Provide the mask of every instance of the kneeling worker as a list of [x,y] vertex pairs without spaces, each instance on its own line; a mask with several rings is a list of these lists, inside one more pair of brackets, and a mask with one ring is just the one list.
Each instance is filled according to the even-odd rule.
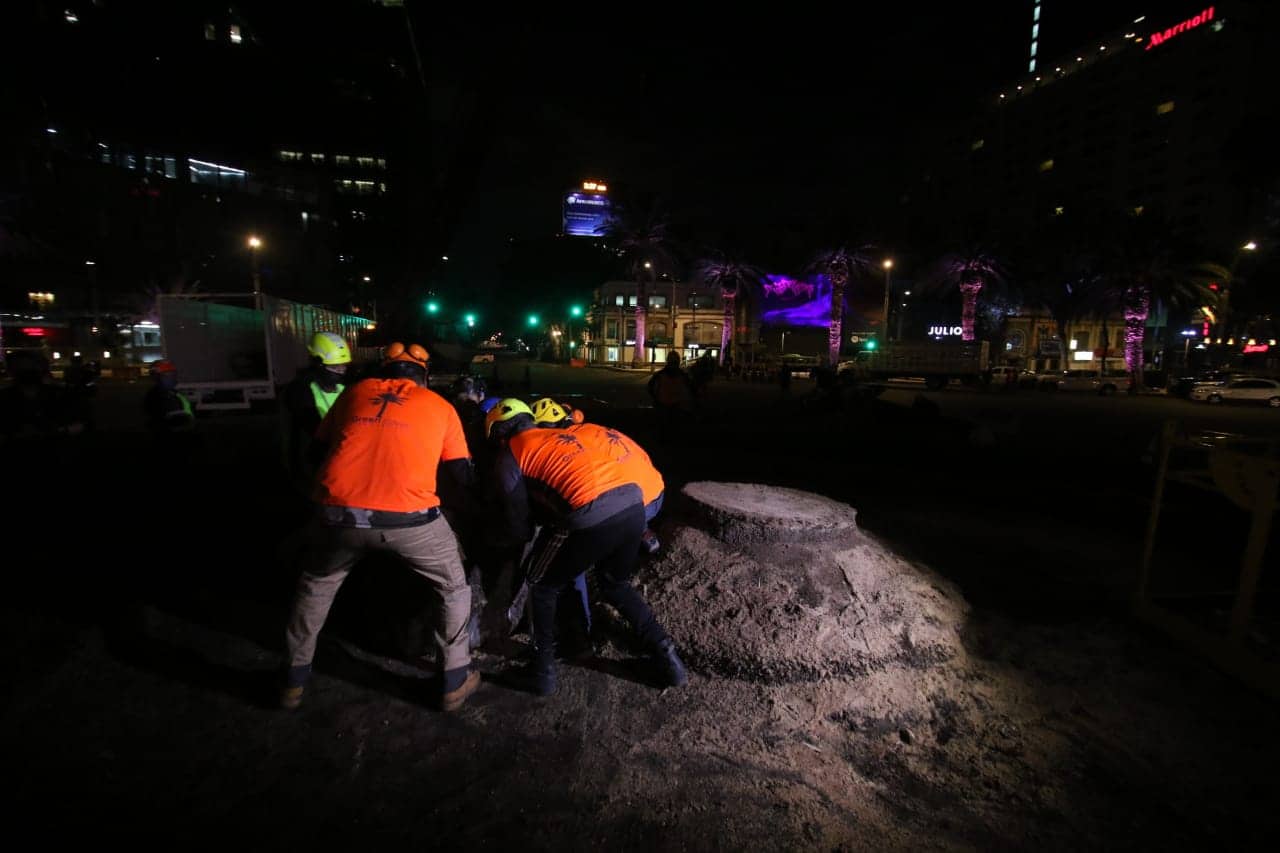
[[320,469],[316,493],[323,521],[313,559],[300,578],[286,639],[290,666],[281,704],[288,709],[299,706],[309,676],[318,636],[341,584],[365,551],[395,552],[432,585],[438,596],[434,635],[443,669],[443,710],[457,710],[482,681],[479,673],[470,670],[469,632],[470,594],[454,533],[442,514],[437,489],[437,472],[456,481],[463,492],[470,484],[472,470],[462,426],[451,404],[426,387],[428,354],[421,346],[393,343],[384,351],[384,362],[377,374],[348,388],[338,399],[318,429],[317,439],[331,447]]
[[544,527],[528,558],[535,658],[523,678],[529,688],[542,696],[555,692],[554,635],[557,600],[561,592],[589,567],[595,565],[601,595],[627,619],[658,666],[664,684],[675,687],[687,683],[687,672],[670,638],[630,582],[637,563],[645,519],[641,490],[599,444],[564,430],[537,429],[530,407],[518,399],[502,400],[485,419],[489,438],[501,444],[493,469],[509,535],[520,542],[531,535],[531,511]]
[[565,429],[601,445],[612,459],[624,468],[626,476],[640,487],[645,508],[645,528],[642,538],[643,549],[649,553],[654,553],[661,547],[657,536],[648,526],[662,508],[665,492],[665,483],[659,471],[654,467],[649,456],[635,441],[618,430],[586,422],[580,409],[570,410],[550,398],[544,397],[535,401],[531,407],[535,422],[540,427]]

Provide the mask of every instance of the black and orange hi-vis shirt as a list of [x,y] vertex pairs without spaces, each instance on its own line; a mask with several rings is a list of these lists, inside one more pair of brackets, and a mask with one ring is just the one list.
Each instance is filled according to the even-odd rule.
[[513,435],[497,457],[494,473],[506,510],[509,532],[518,540],[529,535],[529,509],[534,509],[542,522],[569,529],[590,527],[641,501],[641,490],[610,457],[602,442],[561,429],[528,428]]
[[640,487],[643,497],[643,503],[647,506],[663,494],[665,486],[662,476],[652,463],[650,457],[634,440],[617,430],[596,424],[588,423],[567,427],[564,431],[578,436],[583,442],[601,448],[605,454],[620,466],[626,479]]
[[317,500],[326,508],[344,508],[355,516],[354,526],[393,527],[412,523],[412,518],[441,505],[437,492],[437,468],[441,463],[470,458],[463,430],[455,409],[443,397],[406,378],[368,378],[346,389],[317,429],[317,438],[331,445],[319,475]]

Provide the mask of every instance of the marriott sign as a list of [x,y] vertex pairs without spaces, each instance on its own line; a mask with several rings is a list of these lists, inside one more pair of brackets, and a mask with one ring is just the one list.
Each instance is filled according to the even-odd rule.
[[1201,13],[1195,16],[1164,30],[1151,33],[1144,50],[1149,50],[1184,32],[1197,27],[1212,20],[1214,16],[1214,7],[1210,6]]

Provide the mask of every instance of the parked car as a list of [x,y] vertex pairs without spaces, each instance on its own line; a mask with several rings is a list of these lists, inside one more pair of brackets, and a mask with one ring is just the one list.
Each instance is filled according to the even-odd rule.
[[1019,384],[1020,376],[1023,371],[1020,368],[1008,365],[996,365],[989,369],[990,376],[989,385],[993,387],[1012,387]]
[[1128,375],[1122,371],[1107,371],[1104,375],[1103,371],[1087,369],[1073,369],[1065,371],[1059,376],[1046,379],[1041,386],[1050,390],[1073,391],[1091,391],[1105,396],[1114,395],[1119,389],[1128,386]]
[[1174,395],[1188,397],[1193,389],[1200,386],[1209,386],[1222,387],[1226,385],[1234,378],[1246,378],[1234,375],[1227,371],[1203,371],[1195,375],[1178,377],[1173,383],[1170,390]]
[[1226,402],[1255,402],[1264,403],[1274,408],[1280,408],[1280,382],[1272,379],[1258,378],[1242,378],[1235,380],[1224,386],[1207,385],[1194,387],[1189,395],[1192,400],[1205,401],[1211,404],[1218,404]]

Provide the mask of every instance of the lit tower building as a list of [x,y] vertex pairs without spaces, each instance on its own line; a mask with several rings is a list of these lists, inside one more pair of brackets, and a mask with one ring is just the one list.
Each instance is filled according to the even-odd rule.
[[1039,38],[1041,11],[1041,0],[1034,0],[1033,9],[1032,23],[1030,47],[1029,72],[1035,72],[1037,65],[1037,58]]

